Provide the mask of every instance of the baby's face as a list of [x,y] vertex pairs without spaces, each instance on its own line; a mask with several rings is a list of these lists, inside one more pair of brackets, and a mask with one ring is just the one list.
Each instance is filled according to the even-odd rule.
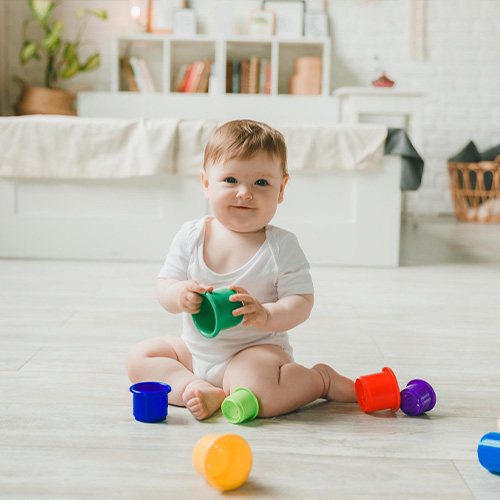
[[283,177],[279,159],[274,157],[269,157],[267,153],[261,152],[251,159],[233,159],[226,162],[209,166],[206,172],[202,172],[201,176],[204,187],[205,196],[209,201],[213,214],[219,222],[232,231],[241,232],[256,232],[265,227],[272,219],[276,211],[278,204],[282,202],[284,189],[289,177]]

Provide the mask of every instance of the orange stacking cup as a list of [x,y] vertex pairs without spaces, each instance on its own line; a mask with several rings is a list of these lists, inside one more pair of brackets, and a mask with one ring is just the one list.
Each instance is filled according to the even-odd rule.
[[361,408],[365,412],[372,412],[380,410],[389,409],[395,412],[399,409],[400,403],[400,392],[396,376],[390,368],[384,367],[381,372],[373,374],[361,376],[355,381],[355,389],[358,402]]
[[204,477],[211,486],[223,491],[235,489],[241,486],[249,476],[252,465],[252,451],[246,440],[239,436],[234,434],[226,434],[222,435],[214,434],[209,434],[199,440],[193,450],[192,458],[194,466],[198,473]]

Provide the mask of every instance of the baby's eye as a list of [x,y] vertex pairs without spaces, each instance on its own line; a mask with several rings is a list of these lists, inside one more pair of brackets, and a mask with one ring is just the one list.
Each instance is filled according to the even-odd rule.
[[233,177],[228,177],[224,179],[225,182],[230,183],[235,183],[237,182],[235,178]]
[[267,181],[263,179],[260,179],[256,181],[255,184],[259,186],[264,186],[268,185],[268,182]]

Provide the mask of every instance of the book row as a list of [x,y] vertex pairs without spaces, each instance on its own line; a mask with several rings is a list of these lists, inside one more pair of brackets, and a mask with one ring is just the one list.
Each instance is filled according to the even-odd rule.
[[271,66],[268,59],[260,59],[255,56],[253,56],[248,59],[234,60],[228,60],[226,63],[226,93],[259,94],[271,94]]
[[[269,60],[253,56],[247,59],[226,61],[226,76],[225,89],[226,93],[257,94],[271,94],[271,66]],[[215,63],[210,60],[197,60],[193,62],[180,65],[172,85],[172,92],[205,93],[209,92],[210,80],[215,76]],[[157,88],[148,65],[144,59],[138,57],[120,58],[121,75],[122,79],[121,84],[121,89],[138,92],[158,92]]]

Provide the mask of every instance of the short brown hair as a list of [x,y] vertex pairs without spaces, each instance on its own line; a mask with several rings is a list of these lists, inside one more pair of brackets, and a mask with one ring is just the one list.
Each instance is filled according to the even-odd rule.
[[287,151],[285,141],[282,134],[265,123],[249,120],[235,120],[226,123],[217,128],[210,138],[205,149],[203,169],[215,163],[228,161],[235,158],[242,159],[251,159],[257,154],[262,151],[267,152],[271,157],[275,157],[279,159],[283,176],[288,175],[287,166]]

